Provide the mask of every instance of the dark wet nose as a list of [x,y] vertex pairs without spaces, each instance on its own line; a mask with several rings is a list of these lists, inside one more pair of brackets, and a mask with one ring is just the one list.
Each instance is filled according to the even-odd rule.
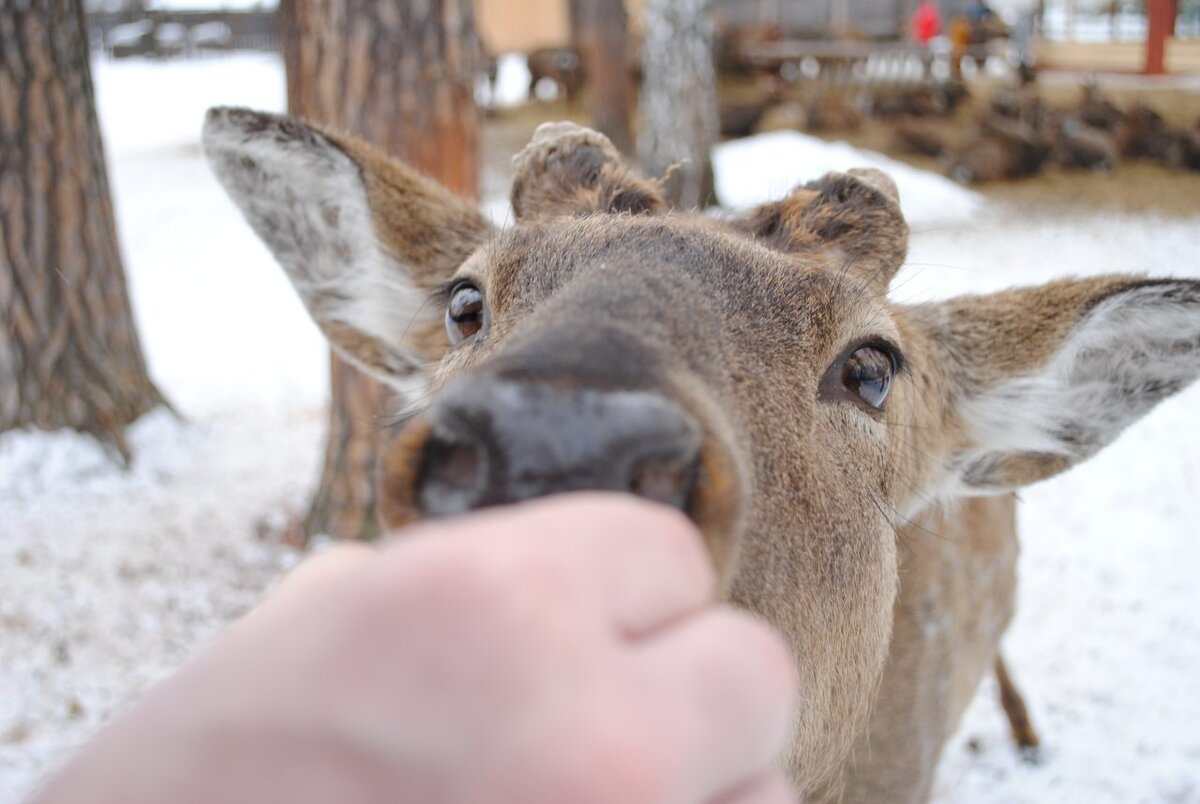
[[503,380],[486,376],[462,377],[444,390],[430,412],[432,429],[424,447],[418,478],[417,500],[426,515],[445,515],[567,491],[586,490],[625,491],[687,511],[696,483],[701,442],[699,428],[685,412],[664,397],[646,391],[605,391]]

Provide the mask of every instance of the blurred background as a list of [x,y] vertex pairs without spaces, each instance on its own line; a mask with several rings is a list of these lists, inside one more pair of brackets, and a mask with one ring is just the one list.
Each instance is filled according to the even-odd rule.
[[[327,539],[375,537],[374,445],[399,401],[331,356],[278,268],[211,176],[198,140],[205,109],[218,104],[292,113],[375,141],[507,222],[511,159],[542,121],[568,119],[598,128],[684,207],[747,208],[830,170],[875,165],[895,177],[913,238],[892,298],[906,304],[1074,275],[1123,272],[1200,276],[1200,0],[995,0],[429,0],[420,3],[367,0],[0,0],[0,591],[0,800],[15,800],[114,713],[248,608],[284,570]],[[989,680],[941,761],[936,801],[1200,802],[1200,601],[1191,568],[1200,564],[1193,500],[1200,488],[1199,388],[1171,399],[1095,461],[1024,493],[1021,607],[1004,649],[1046,744],[1042,765],[1023,763],[1013,750]]]

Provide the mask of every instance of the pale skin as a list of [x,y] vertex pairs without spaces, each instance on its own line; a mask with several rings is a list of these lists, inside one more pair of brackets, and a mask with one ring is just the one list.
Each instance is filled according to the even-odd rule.
[[673,510],[617,495],[581,494],[416,527],[380,547],[338,546],[300,565],[260,607],[228,630],[211,649],[157,688],[81,753],[39,796],[38,804],[172,802],[441,802],[763,804],[794,800],[776,764],[787,737],[795,689],[794,667],[780,638],[747,614],[713,604],[715,573],[692,523]]

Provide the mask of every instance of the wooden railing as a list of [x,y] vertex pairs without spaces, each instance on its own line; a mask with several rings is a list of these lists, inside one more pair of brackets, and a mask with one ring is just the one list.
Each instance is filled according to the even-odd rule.
[[742,47],[742,58],[758,70],[777,74],[789,82],[814,84],[833,87],[866,87],[922,84],[939,78],[940,66],[948,63],[948,54],[939,54],[925,46],[901,42],[842,42],[818,40],[781,40],[748,44]]

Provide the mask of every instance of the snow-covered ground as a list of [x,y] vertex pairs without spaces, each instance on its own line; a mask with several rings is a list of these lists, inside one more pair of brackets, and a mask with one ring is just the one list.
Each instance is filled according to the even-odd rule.
[[[326,350],[278,270],[209,175],[196,142],[204,107],[233,102],[276,110],[283,105],[282,76],[274,59],[246,56],[196,63],[98,65],[96,78],[123,243],[139,324],[154,376],[188,420],[184,425],[158,413],[133,429],[137,463],[129,474],[113,469],[89,440],[74,435],[10,434],[0,437],[0,801],[15,800],[110,714],[205,643],[220,626],[250,606],[297,554],[257,535],[263,523],[300,510],[315,472],[323,424]],[[1168,401],[1092,463],[1024,493],[1021,606],[1005,650],[1047,745],[1042,766],[1022,765],[1014,755],[991,683],[985,685],[945,754],[935,793],[939,802],[1200,802],[1200,624],[1200,540],[1194,512],[1200,485],[1200,387]],[[1200,216],[1184,219],[1088,214],[1058,215],[983,206],[976,197],[925,173],[900,171],[899,183],[915,227],[909,265],[894,287],[897,300],[911,302],[1044,280],[1057,275],[1126,271],[1200,275],[1195,253]],[[779,136],[725,146],[716,161],[723,190],[737,184],[739,204],[751,204],[758,175],[765,195],[857,156],[844,147]]]

